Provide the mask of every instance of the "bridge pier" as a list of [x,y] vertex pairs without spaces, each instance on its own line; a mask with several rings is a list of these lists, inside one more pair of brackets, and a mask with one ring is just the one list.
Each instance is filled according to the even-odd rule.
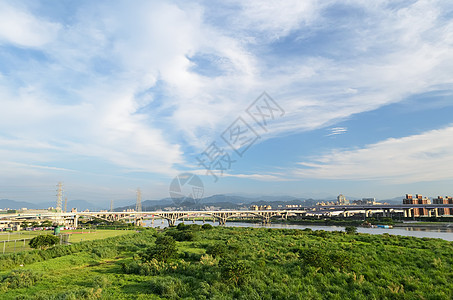
[[134,222],[135,224],[135,226],[143,226],[143,223],[142,218],[136,218]]
[[404,209],[404,217],[407,218],[411,218],[412,216],[412,208],[407,208],[409,209]]

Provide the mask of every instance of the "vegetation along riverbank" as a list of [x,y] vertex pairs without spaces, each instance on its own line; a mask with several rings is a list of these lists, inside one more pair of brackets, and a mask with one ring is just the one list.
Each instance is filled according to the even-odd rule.
[[286,229],[216,227],[207,225],[180,225],[160,231],[151,228],[106,239],[80,242],[75,244],[0,256],[0,291],[2,299],[451,299],[453,295],[453,243],[437,239],[419,238],[385,235],[372,235],[351,233]]

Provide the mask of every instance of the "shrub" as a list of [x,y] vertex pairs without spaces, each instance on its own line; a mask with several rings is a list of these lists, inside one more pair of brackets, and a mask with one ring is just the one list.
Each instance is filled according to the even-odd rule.
[[301,260],[305,266],[310,266],[321,269],[322,272],[331,271],[334,267],[342,270],[349,269],[351,263],[350,256],[346,252],[338,250],[336,251],[331,251],[323,249],[313,248],[309,248],[307,249],[300,249],[299,251]]
[[21,288],[32,287],[39,279],[39,275],[34,272],[30,270],[15,270],[10,273],[1,279],[1,290],[6,291],[9,289]]
[[45,249],[55,245],[61,240],[58,237],[48,234],[45,235],[39,235],[31,239],[29,243],[30,247],[33,248],[37,249],[37,248],[41,249]]
[[208,246],[206,250],[206,254],[209,254],[216,258],[224,256],[227,252],[227,248],[225,244],[220,243],[216,243],[216,244]]
[[185,230],[196,231],[200,231],[201,229],[201,225],[195,224],[191,224],[187,225],[184,223],[179,223],[176,227],[177,230]]
[[139,253],[140,258],[147,262],[151,261],[153,258],[159,261],[163,261],[165,262],[173,258],[177,257],[177,252],[176,243],[174,239],[170,236],[159,236],[156,240],[154,247],[150,247],[143,252]]
[[[185,231],[167,231],[166,234],[172,237],[177,241],[193,241],[195,237],[195,234],[191,231],[183,230]],[[178,227],[180,225],[179,223]]]
[[187,287],[180,279],[168,276],[164,277],[155,277],[150,280],[150,286],[152,293],[156,294],[165,298],[176,299],[180,299],[183,294],[187,292]]
[[357,227],[355,226],[346,226],[345,229],[346,233],[349,234],[356,234],[357,232]]
[[203,224],[202,227],[203,230],[209,230],[213,229],[213,226],[210,224]]
[[221,259],[219,263],[220,270],[223,278],[228,282],[232,283],[236,286],[244,284],[248,279],[251,272],[251,268],[243,261],[230,256],[228,256]]

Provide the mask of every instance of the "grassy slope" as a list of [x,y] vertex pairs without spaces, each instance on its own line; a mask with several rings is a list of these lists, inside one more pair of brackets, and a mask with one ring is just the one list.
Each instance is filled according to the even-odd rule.
[[[351,235],[335,232],[241,228],[217,228],[210,230],[196,232],[196,241],[177,242],[180,258],[166,264],[152,275],[126,274],[121,267],[122,263],[132,263],[134,252],[153,245],[155,238],[152,233],[131,234],[124,238],[120,237],[108,239],[108,245],[98,244],[84,251],[3,270],[0,274],[6,276],[14,269],[28,269],[38,274],[41,278],[31,286],[8,289],[0,298],[11,299],[26,295],[31,299],[50,299],[57,296],[62,299],[158,299],[164,298],[209,299],[403,299],[451,299],[453,287],[453,243],[440,240],[391,236]],[[224,244],[235,261],[243,261],[250,272],[244,276],[240,284],[233,284],[218,265],[223,256],[214,259],[209,256],[202,257],[209,245]],[[105,250],[121,247],[111,253]]]

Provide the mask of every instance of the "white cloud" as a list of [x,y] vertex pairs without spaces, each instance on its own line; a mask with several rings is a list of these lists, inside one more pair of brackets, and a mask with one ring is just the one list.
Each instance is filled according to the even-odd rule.
[[347,132],[347,128],[343,127],[334,127],[329,129],[330,133],[325,136],[332,136],[339,135],[343,134]]
[[41,47],[50,42],[56,38],[61,26],[55,23],[37,18],[28,12],[2,1],[0,4],[0,45],[2,42],[11,43],[19,46],[30,47]]
[[248,30],[254,33],[259,32],[264,34],[266,38],[275,39],[288,35],[291,31],[299,28],[302,26],[310,26],[319,16],[320,10],[329,3],[315,0],[302,1],[294,0],[287,1],[267,0],[255,0],[251,1],[238,1],[238,5],[242,8],[235,21],[240,28],[244,30]]
[[[174,164],[187,163],[186,149],[202,150],[211,142],[265,89],[286,111],[285,117],[269,127],[270,132],[262,137],[261,141],[274,136],[333,125],[338,120],[391,103],[400,101],[409,96],[437,89],[440,85],[451,86],[453,63],[453,22],[443,15],[452,11],[448,3],[417,1],[399,9],[391,9],[383,2],[378,4],[361,1],[328,1],[275,1],[231,2],[239,7],[227,16],[227,25],[219,28],[202,4],[139,1],[132,4],[125,2],[83,5],[71,17],[71,23],[64,25],[45,20],[24,9],[0,3],[0,42],[23,47],[41,47],[45,59],[23,62],[18,58],[13,72],[0,77],[0,127],[8,129],[9,142],[2,141],[6,151],[1,159],[32,164],[38,157],[45,162],[53,161],[56,151],[61,157],[81,155],[107,161],[124,168],[166,175],[176,172]],[[212,76],[195,72],[193,56],[207,54],[222,62],[215,65],[222,71]],[[363,14],[357,17],[339,18],[339,25],[325,14],[335,4],[351,5]],[[310,37],[329,31],[338,31],[339,44],[326,35],[319,51],[310,49]],[[28,150],[30,143],[52,145],[52,151],[40,149],[39,155]],[[22,151],[15,151],[10,142],[15,139],[28,142]],[[288,38],[289,45],[283,43],[275,50],[275,43]]]
[[453,179],[453,138],[453,125],[443,129],[430,131],[419,135],[415,135],[397,139],[393,138],[358,149],[350,150],[337,150],[315,158],[310,161],[299,163],[303,167],[294,171],[295,176],[302,178],[340,179],[351,180],[382,180],[388,183],[405,183]]

